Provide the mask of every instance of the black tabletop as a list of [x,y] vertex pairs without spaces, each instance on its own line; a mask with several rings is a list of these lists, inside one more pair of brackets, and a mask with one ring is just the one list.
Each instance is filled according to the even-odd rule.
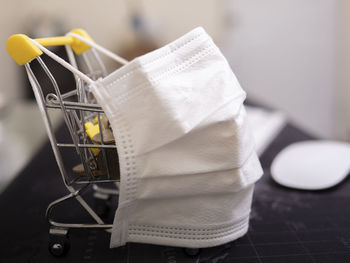
[[[61,180],[50,145],[47,143],[15,180],[5,190],[0,196],[0,262],[127,262],[132,263],[141,262],[164,263],[187,262],[255,262],[259,263],[272,262],[350,262],[350,180],[328,190],[311,192],[292,190],[278,185],[272,181],[270,174],[270,166],[273,159],[279,151],[291,143],[313,138],[293,126],[287,125],[262,156],[261,161],[265,172],[263,177],[256,185],[251,215],[250,226],[248,234],[238,240],[219,247],[202,249],[198,257],[189,257],[179,248],[142,244],[131,243],[121,248],[109,249],[109,234],[100,230],[70,230],[71,249],[64,258],[54,258],[48,251],[48,224],[45,219],[44,215],[47,205],[52,201],[67,193]],[[80,210],[74,201],[65,206],[59,207],[58,216],[69,218],[72,222],[85,217],[84,213]]]

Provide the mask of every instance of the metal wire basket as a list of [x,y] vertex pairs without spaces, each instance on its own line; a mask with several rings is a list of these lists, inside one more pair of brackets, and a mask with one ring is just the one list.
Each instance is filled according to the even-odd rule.
[[[30,39],[24,35],[14,35],[8,40],[7,47],[9,52],[18,64],[24,65],[36,99],[53,151],[63,182],[68,191],[68,194],[50,203],[46,211],[46,216],[50,226],[49,236],[50,234],[49,250],[55,256],[62,256],[69,250],[68,232],[70,228],[97,228],[109,230],[113,225],[105,223],[102,216],[103,212],[102,206],[106,206],[106,202],[112,195],[118,195],[118,183],[120,179],[117,149],[111,128],[102,108],[98,104],[87,84],[75,75],[75,88],[68,92],[62,93],[53,73],[49,69],[34,46],[31,46]],[[71,36],[40,39],[35,39],[44,46],[65,44],[69,61],[71,65],[83,71],[93,80],[106,76],[106,69],[97,52],[91,47],[86,47],[85,43],[78,41]],[[76,199],[96,223],[76,223],[58,222],[53,219],[53,213],[54,207],[70,199]],[[56,137],[51,121],[49,111],[56,110],[61,111],[64,122],[64,128],[68,133],[70,141],[61,141]],[[31,66],[33,62],[38,63],[49,80],[50,86],[43,89]],[[89,187],[93,189],[93,195],[97,204],[94,208],[86,202],[82,195]],[[73,167],[67,166],[65,161],[66,151],[74,151],[77,161],[77,165]],[[85,31],[81,30],[72,31],[86,38],[91,39]],[[25,45],[29,45],[29,49],[26,50]],[[15,45],[20,40],[20,45]]]

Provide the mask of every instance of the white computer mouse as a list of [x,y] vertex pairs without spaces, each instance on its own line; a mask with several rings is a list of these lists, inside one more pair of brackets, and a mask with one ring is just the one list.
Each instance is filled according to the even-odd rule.
[[279,153],[274,160],[271,166],[271,174],[273,179],[278,183],[284,186],[298,189],[309,190],[319,190],[328,188],[336,185],[346,178],[350,171],[350,144],[342,142],[315,140],[317,141],[307,141],[295,143],[288,146]]

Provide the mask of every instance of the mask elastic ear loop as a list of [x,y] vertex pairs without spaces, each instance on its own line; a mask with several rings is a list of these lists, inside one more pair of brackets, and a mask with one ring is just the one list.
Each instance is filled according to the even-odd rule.
[[72,36],[87,44],[92,47],[109,57],[123,65],[127,64],[128,62],[128,61],[112,52],[105,48],[83,37],[75,33],[71,32],[70,32],[65,35],[70,36]]
[[78,76],[83,80],[89,84],[94,84],[95,82],[83,73],[64,60],[38,43],[38,42],[32,39],[31,39],[35,45],[39,47],[43,52],[53,59],[58,63],[70,71]]

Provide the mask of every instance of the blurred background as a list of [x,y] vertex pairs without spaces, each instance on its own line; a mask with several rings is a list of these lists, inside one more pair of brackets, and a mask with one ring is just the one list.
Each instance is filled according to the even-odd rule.
[[[17,66],[7,53],[5,48],[7,38],[14,33],[24,33],[34,38],[61,35],[74,28],[83,28],[100,44],[122,56],[129,59],[147,52],[174,40],[197,26],[204,27],[224,53],[243,88],[248,94],[248,100],[260,105],[283,112],[288,121],[319,138],[334,139],[350,141],[350,1],[344,0],[186,0],[169,1],[159,0],[103,0],[95,1],[81,0],[67,1],[14,0],[2,2],[0,21],[2,26],[0,30],[1,51],[0,76],[0,144],[13,148],[12,140],[21,141],[20,136],[9,139],[12,134],[30,134],[23,141],[32,141],[32,147],[26,152],[24,142],[18,146],[18,151],[24,152],[27,157],[40,145],[40,129],[45,138],[45,132],[40,124],[32,124],[41,120],[33,103],[30,88],[27,84],[23,67]],[[8,166],[9,150],[2,153],[0,160]],[[107,59],[106,64],[111,71],[116,66]]]

